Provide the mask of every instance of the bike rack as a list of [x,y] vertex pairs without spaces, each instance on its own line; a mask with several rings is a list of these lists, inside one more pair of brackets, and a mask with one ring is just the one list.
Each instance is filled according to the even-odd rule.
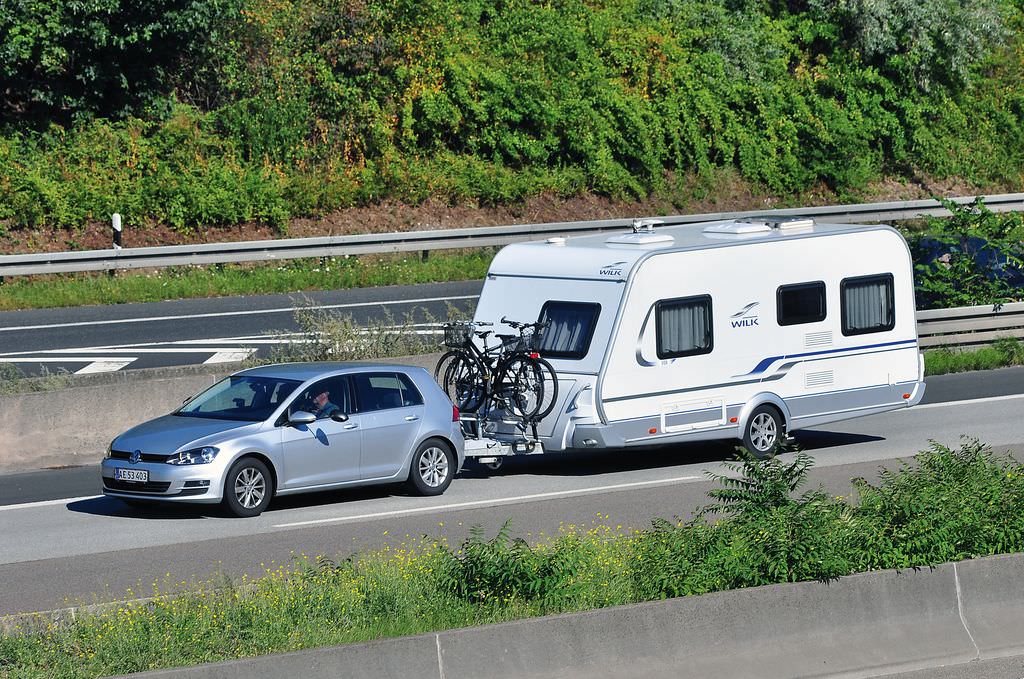
[[465,413],[460,416],[460,423],[465,440],[465,453],[467,458],[474,458],[483,463],[495,462],[498,458],[519,455],[543,454],[543,446],[537,438],[535,427],[531,427],[531,434],[524,433],[521,428],[522,421],[514,419],[501,419],[498,413],[492,412],[482,418],[477,413]]

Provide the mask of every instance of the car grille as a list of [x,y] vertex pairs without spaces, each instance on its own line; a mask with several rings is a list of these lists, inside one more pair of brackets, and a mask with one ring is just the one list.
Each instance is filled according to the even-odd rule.
[[154,482],[152,481],[143,483],[137,482],[131,482],[116,480],[110,477],[103,477],[103,482],[105,487],[111,490],[126,492],[151,493],[165,493],[170,486],[170,482]]
[[[166,455],[147,453],[141,453],[141,462],[166,462],[168,456]],[[115,450],[111,450],[110,456],[112,459],[125,460],[130,460],[132,452]]]

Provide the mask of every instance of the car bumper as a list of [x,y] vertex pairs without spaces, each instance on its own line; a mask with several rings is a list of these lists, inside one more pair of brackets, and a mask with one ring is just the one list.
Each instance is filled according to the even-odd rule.
[[[110,496],[146,500],[210,503],[220,502],[222,498],[223,480],[223,471],[216,466],[200,465],[179,467],[162,463],[140,463],[132,464],[128,461],[105,459],[101,465],[101,474],[104,494]],[[148,482],[116,481],[116,471],[119,468],[148,471]]]

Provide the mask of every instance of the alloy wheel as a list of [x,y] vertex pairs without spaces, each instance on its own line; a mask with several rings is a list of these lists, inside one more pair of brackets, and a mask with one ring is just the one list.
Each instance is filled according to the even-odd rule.
[[421,478],[425,484],[432,488],[436,488],[442,485],[448,477],[449,471],[448,455],[438,447],[434,446],[429,448],[423,452],[419,459],[418,470]]
[[760,452],[765,452],[771,449],[774,445],[778,438],[777,424],[775,418],[769,413],[762,412],[755,416],[750,426],[750,439],[756,449]]
[[252,467],[246,467],[237,475],[234,485],[235,496],[241,506],[247,509],[253,509],[261,503],[266,493],[266,482],[264,476],[259,470]]

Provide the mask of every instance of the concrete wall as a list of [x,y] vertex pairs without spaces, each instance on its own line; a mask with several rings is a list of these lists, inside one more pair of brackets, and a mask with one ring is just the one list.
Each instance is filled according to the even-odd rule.
[[806,677],[877,677],[901,672],[926,678],[928,668],[942,668],[950,676],[976,676],[970,668],[1024,652],[1024,555],[1017,554],[942,565],[932,569],[875,572],[847,577],[828,583],[800,583],[741,590],[388,640],[296,652],[132,676],[169,679],[301,676],[305,679],[372,677],[403,679],[450,679],[558,677],[587,679],[622,678],[764,679]]
[[[0,473],[56,466],[98,464],[109,442],[123,431],[146,420],[166,414],[178,407],[184,399],[197,393],[237,369],[238,365],[220,364],[122,371],[72,377],[69,388],[10,396],[0,396],[0,414],[4,423],[0,431]],[[432,371],[439,354],[389,359],[390,362],[420,365]]]

